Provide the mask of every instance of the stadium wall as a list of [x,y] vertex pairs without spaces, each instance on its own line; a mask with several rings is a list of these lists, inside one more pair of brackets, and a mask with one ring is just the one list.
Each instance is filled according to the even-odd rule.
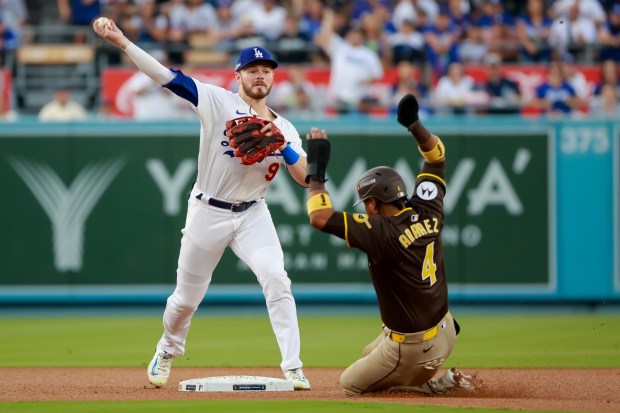
[[[2,124],[0,131],[0,185],[3,195],[0,207],[0,305],[39,303],[161,303],[173,291],[177,258],[189,189],[195,178],[199,123],[195,122],[138,123],[134,122],[105,122],[50,124],[28,121]],[[446,142],[448,160],[446,210],[446,225],[443,238],[452,301],[586,302],[620,301],[619,191],[620,121],[526,119],[522,117],[435,117],[425,122]],[[307,223],[304,192],[282,169],[272,183],[267,198],[286,255],[286,264],[298,302],[370,302],[375,300],[364,255],[332,237],[313,230]],[[392,118],[346,117],[311,121],[292,119],[302,134],[314,125],[329,131],[333,146],[328,185],[336,209],[352,210],[357,179],[365,169],[381,164],[397,168],[411,189],[421,161],[414,142]],[[213,284],[205,299],[216,302],[261,302],[263,297],[252,273],[228,250],[214,274]]]

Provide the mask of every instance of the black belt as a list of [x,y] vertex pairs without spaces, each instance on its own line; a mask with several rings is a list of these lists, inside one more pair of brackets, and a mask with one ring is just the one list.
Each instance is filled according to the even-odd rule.
[[[256,203],[258,201],[251,201],[239,203],[234,204],[213,198],[209,198],[207,202],[210,205],[223,209],[230,210],[233,212],[242,212],[246,210]],[[202,193],[196,196],[200,201],[203,195]]]

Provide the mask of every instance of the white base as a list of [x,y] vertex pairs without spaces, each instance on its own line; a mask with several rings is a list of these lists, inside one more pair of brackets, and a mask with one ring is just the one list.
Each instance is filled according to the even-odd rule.
[[247,391],[294,391],[293,382],[287,380],[275,378],[256,376],[218,376],[214,377],[197,378],[185,380],[180,382],[178,387],[179,391],[200,392],[224,392]]

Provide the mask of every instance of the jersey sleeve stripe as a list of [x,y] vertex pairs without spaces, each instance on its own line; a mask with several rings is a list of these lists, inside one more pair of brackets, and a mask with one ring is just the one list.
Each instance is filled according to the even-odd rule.
[[162,86],[166,88],[178,96],[187,100],[191,103],[196,107],[198,106],[198,92],[196,84],[191,77],[187,76],[177,69],[171,68],[170,70],[177,75],[169,82]]
[[342,211],[344,222],[344,226],[345,240],[347,247],[350,247],[350,244],[348,238],[348,230],[347,217],[346,212]]
[[426,173],[422,173],[418,175],[417,178],[424,177],[430,177],[434,178],[438,180],[445,186],[447,186],[444,180],[438,176],[434,174]]

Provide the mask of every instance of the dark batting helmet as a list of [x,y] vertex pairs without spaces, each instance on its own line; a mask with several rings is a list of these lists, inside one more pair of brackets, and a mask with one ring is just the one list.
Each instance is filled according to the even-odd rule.
[[386,166],[379,166],[371,169],[364,173],[357,184],[357,189],[359,200],[355,206],[369,198],[375,198],[384,203],[390,203],[402,198],[407,198],[406,188],[402,178],[394,169]]

